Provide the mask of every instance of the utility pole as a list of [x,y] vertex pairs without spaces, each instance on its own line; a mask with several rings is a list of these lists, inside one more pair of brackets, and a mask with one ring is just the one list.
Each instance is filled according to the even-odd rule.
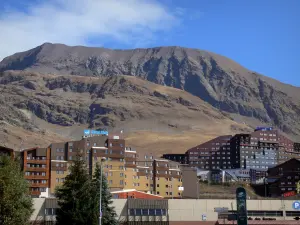
[[106,160],[106,158],[104,157],[102,157],[100,163],[100,167],[101,171],[100,176],[100,189],[99,187],[100,191],[99,204],[99,225],[102,225],[102,182],[103,166],[102,162]]

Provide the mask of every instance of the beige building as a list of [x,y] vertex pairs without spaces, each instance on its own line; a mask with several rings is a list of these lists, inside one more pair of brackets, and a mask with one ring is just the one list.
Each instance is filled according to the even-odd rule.
[[[117,218],[120,224],[126,224],[126,221],[143,222],[152,221],[164,221],[171,225],[182,224],[187,225],[200,224],[215,224],[221,216],[216,212],[218,208],[225,208],[231,213],[230,211],[235,212],[236,208],[236,200],[208,199],[171,199],[167,200],[133,199],[114,199],[113,204],[117,214]],[[247,203],[248,216],[254,218],[274,218],[281,221],[280,224],[287,224],[286,221],[290,224],[296,224],[300,221],[294,221],[294,216],[300,216],[300,211],[293,208],[293,205],[297,200],[248,200]],[[55,221],[56,210],[58,207],[56,199],[51,199],[39,198],[34,200],[34,213],[32,214],[31,221],[37,221],[41,222],[46,221]],[[230,224],[233,224],[231,220]],[[291,223],[293,221],[296,223]]]

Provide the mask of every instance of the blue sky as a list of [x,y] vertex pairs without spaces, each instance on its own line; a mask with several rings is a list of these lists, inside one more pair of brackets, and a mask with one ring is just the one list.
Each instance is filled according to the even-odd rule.
[[206,50],[226,56],[238,62],[247,68],[290,84],[300,86],[300,78],[298,70],[300,59],[300,0],[285,1],[281,0],[165,0],[158,1],[150,0],[50,0],[46,1],[40,0],[5,0],[0,2],[0,59],[15,52],[27,50],[44,42],[51,42],[75,45],[103,46],[110,48],[125,48],[146,47],[175,45]]

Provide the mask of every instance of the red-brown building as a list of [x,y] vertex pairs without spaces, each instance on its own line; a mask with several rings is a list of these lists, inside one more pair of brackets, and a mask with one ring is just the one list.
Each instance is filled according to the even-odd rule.
[[128,198],[135,199],[163,199],[163,197],[161,196],[147,193],[135,190],[136,189],[127,189],[129,190],[124,190],[111,192],[112,195],[114,199],[130,199]]
[[25,179],[29,182],[30,186],[30,192],[32,196],[36,196],[38,197],[42,195],[48,197],[48,193],[50,185],[50,148],[32,148],[30,149],[26,149],[21,152],[21,156],[23,165],[22,164],[25,177]]

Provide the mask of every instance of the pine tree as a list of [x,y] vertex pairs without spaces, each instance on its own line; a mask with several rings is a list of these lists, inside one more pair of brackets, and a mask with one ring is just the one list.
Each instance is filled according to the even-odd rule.
[[0,225],[13,225],[20,224],[25,225],[29,224],[30,217],[33,211],[33,206],[32,199],[29,192],[29,186],[27,182],[24,178],[24,174],[21,170],[20,164],[17,160],[13,160],[9,157],[5,156],[0,156]]
[[88,173],[85,162],[81,158],[78,154],[76,158],[72,163],[70,167],[70,174],[66,177],[65,181],[62,186],[57,188],[56,192],[56,196],[58,199],[58,204],[60,208],[57,211],[57,225],[93,225],[92,216],[93,211],[92,206],[93,206],[94,198],[92,195],[92,186],[91,179]]
[[[102,174],[102,189],[101,193],[102,193],[101,199],[102,205],[101,203],[102,211],[102,225],[117,225],[118,223],[116,219],[116,213],[114,209],[115,208],[111,206],[112,202],[112,196],[109,190],[109,189],[106,177]],[[97,164],[95,170],[92,183],[93,185],[93,195],[95,200],[93,208],[94,208],[93,212],[93,221],[95,221],[95,219],[99,220],[99,213],[100,193],[100,177],[102,172],[101,167],[99,164]],[[95,225],[97,224],[96,222]]]

